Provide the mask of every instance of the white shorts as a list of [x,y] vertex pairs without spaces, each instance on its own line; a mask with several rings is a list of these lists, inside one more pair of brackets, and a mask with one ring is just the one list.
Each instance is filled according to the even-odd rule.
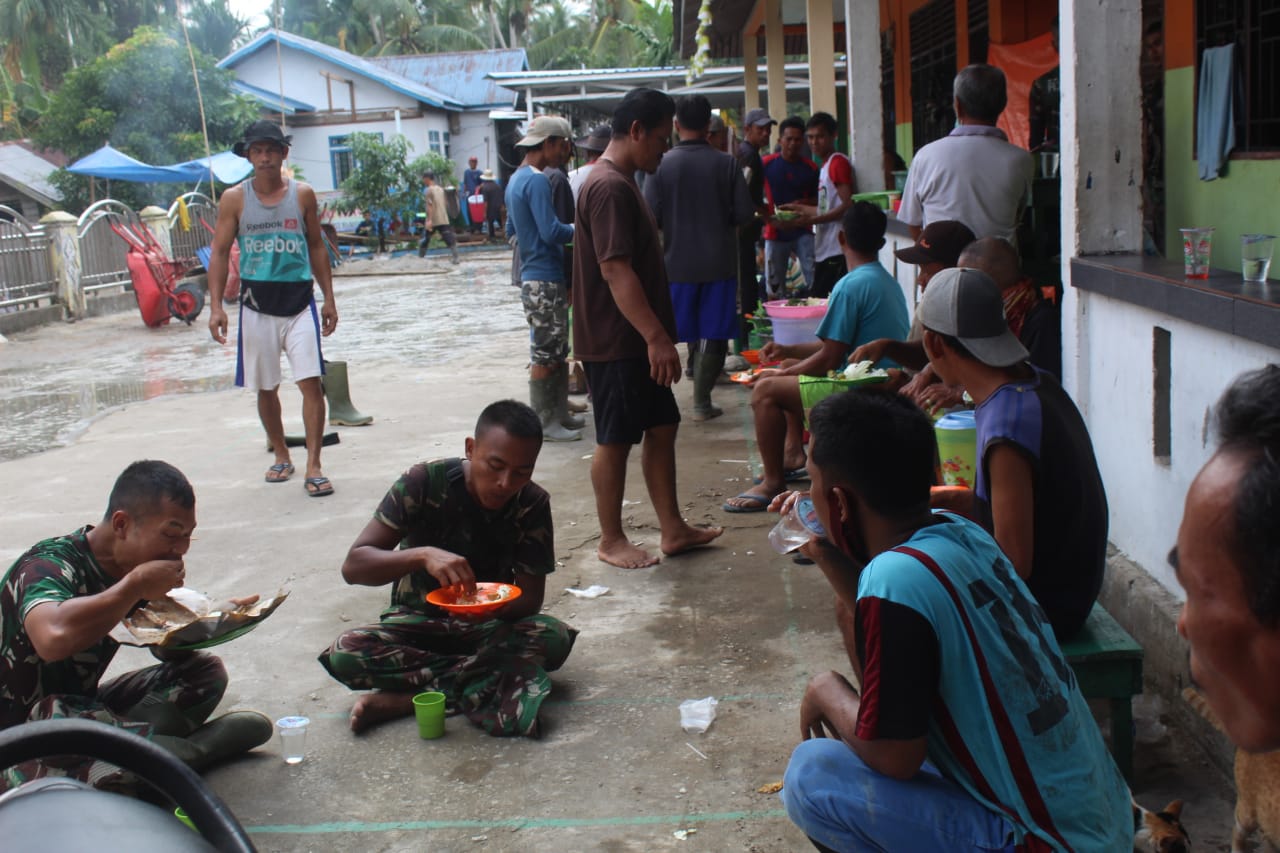
[[288,358],[294,382],[323,375],[319,320],[314,300],[308,308],[291,317],[283,317],[266,314],[241,306],[238,329],[237,364],[235,385],[256,391],[271,390],[279,386],[282,380],[280,357],[282,351]]

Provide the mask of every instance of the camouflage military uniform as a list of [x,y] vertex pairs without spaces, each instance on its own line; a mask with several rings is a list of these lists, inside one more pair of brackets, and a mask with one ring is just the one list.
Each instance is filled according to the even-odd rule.
[[[41,661],[25,630],[24,619],[37,604],[61,602],[103,592],[116,582],[96,561],[89,546],[86,527],[70,535],[41,541],[12,564],[0,586],[0,729],[31,721],[65,717],[85,718],[111,724],[148,738],[155,734],[185,736],[204,722],[219,703],[228,682],[220,659],[206,654],[192,654],[99,683],[119,647],[116,641],[106,636],[85,650],[58,662]],[[5,771],[0,787],[7,788],[41,776],[71,776],[97,785],[116,786],[127,780],[112,764],[65,758],[28,762]]]
[[560,282],[526,280],[521,283],[521,298],[530,330],[530,343],[531,363],[539,365],[555,365],[567,360],[569,350],[568,299],[566,286]]
[[[318,659],[336,680],[352,688],[410,692],[432,689],[445,692],[450,712],[459,712],[493,735],[538,735],[538,709],[552,687],[547,673],[559,668],[570,653],[577,631],[551,616],[539,614],[512,621],[494,620],[474,622],[457,619],[424,601],[426,594],[440,586],[424,569],[402,577],[393,585],[391,607],[382,613],[380,622],[345,632]],[[478,506],[467,491],[460,458],[415,465],[393,485],[373,517],[402,534],[401,548],[432,546],[466,557],[478,581],[511,582],[517,572],[544,576],[555,570],[549,496],[532,482],[501,509],[489,512]]]

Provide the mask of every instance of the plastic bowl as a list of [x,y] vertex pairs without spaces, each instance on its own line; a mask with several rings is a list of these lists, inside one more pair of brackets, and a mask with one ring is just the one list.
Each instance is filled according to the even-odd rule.
[[827,299],[816,300],[817,304],[788,305],[787,300],[775,300],[767,302],[764,305],[767,314],[772,318],[793,319],[810,319],[824,317],[827,310]]
[[739,353],[750,365],[759,365],[759,350],[749,349],[748,350],[744,350]]
[[478,582],[476,586],[476,597],[483,598],[493,594],[498,594],[499,588],[505,588],[510,591],[506,596],[498,600],[464,604],[456,603],[462,592],[458,587],[439,588],[426,594],[426,601],[449,612],[466,615],[481,615],[495,610],[517,599],[521,594],[520,588],[510,584],[487,582]]

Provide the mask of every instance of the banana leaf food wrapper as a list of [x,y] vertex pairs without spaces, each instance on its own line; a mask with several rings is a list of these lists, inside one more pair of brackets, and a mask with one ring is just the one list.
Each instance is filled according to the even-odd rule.
[[121,644],[141,647],[156,646],[173,649],[191,649],[217,645],[246,633],[268,617],[289,596],[289,591],[281,589],[274,596],[264,596],[251,605],[237,606],[230,602],[214,602],[203,594],[186,587],[179,587],[169,591],[165,597],[144,603],[129,614],[111,631],[110,636]]

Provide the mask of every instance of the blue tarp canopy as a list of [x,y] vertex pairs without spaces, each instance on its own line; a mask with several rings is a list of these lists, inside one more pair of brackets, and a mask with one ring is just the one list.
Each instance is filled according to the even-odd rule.
[[217,180],[227,184],[237,183],[247,177],[253,170],[252,164],[245,158],[237,155],[230,151],[225,151],[208,157],[184,162],[168,168],[183,169],[199,169],[199,177],[207,179],[211,163],[213,173]]
[[68,172],[111,180],[148,183],[193,183],[208,179],[211,162],[214,175],[225,183],[233,183],[245,177],[253,169],[248,161],[228,151],[215,155],[169,166],[153,166],[135,159],[106,144],[100,149],[85,157],[68,167]]

